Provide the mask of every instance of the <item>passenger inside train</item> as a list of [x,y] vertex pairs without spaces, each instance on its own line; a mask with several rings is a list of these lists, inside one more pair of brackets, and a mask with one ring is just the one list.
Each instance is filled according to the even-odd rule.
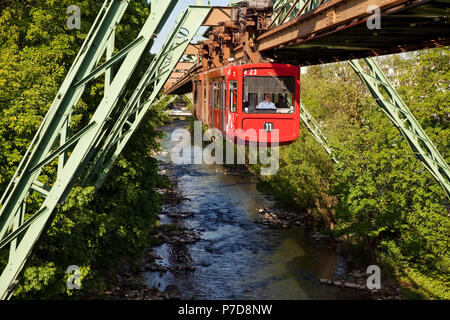
[[270,100],[272,100],[272,96],[270,93],[266,93],[265,95],[265,99],[259,103],[256,107],[256,109],[277,109],[277,108],[273,102]]
[[294,113],[294,107],[295,80],[294,77],[277,77],[273,76],[267,77],[262,76],[256,77],[248,76],[244,78],[243,110],[246,113]]

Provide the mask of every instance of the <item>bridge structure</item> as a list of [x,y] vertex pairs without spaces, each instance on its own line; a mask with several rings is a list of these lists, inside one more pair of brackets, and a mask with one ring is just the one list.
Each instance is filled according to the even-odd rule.
[[[163,98],[159,94],[187,94],[192,90],[191,77],[197,73],[232,63],[265,62],[291,63],[303,66],[348,60],[379,105],[405,137],[414,152],[450,196],[450,171],[447,164],[381,70],[371,57],[381,55],[449,45],[450,31],[448,24],[450,0],[261,0],[241,1],[226,7],[209,7],[198,1],[180,14],[173,29],[156,55],[151,55],[150,50],[176,4],[177,0],[152,0],[150,14],[137,38],[115,54],[115,31],[131,0],[105,0],[103,5],[86,39],[18,168],[0,200],[0,250],[9,250],[9,259],[0,276],[0,299],[9,299],[13,293],[19,276],[36,243],[75,184],[100,188],[121,152],[144,118],[148,109]],[[72,113],[88,83],[104,73],[105,77],[104,96],[87,126],[75,132],[70,126]],[[302,103],[301,119],[328,153],[332,153],[318,124]],[[56,160],[58,164],[57,178],[49,185],[39,180],[43,168]],[[33,213],[26,205],[30,194],[39,194],[42,199],[40,209]],[[205,34],[208,40],[193,43],[194,37],[201,26],[209,27]],[[149,67],[142,73],[140,67],[145,61]],[[138,86],[130,87],[137,80]],[[362,63],[356,58],[364,58]]]

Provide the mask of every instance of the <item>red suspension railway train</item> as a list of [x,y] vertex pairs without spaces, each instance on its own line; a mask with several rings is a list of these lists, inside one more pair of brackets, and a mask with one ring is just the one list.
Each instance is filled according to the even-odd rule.
[[[231,138],[236,142],[265,142],[269,144],[277,142],[281,145],[290,144],[298,138],[299,132],[300,69],[296,66],[283,64],[260,63],[254,64],[231,65],[197,74],[193,79],[194,117],[209,127],[219,129],[226,137]],[[278,140],[276,133],[276,129],[278,133]]]

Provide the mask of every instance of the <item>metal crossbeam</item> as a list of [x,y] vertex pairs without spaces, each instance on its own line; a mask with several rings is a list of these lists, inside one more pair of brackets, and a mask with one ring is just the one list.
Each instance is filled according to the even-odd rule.
[[[46,116],[1,200],[0,221],[0,244],[2,248],[9,244],[10,248],[8,264],[0,276],[0,299],[9,298],[13,292],[16,280],[35,244],[49,222],[58,204],[62,203],[78,179],[86,170],[91,159],[95,159],[105,139],[112,136],[116,136],[123,126],[118,127],[109,123],[119,115],[129,112],[131,108],[135,108],[136,114],[134,121],[119,116],[116,122],[122,121],[130,126],[126,137],[121,139],[119,153],[136,129],[146,110],[151,104],[165,82],[165,77],[161,76],[149,89],[151,98],[137,109],[136,104],[142,95],[141,84],[136,91],[140,94],[132,99],[135,103],[124,111],[120,108],[123,103],[127,87],[140,71],[137,67],[142,60],[148,57],[153,44],[154,35],[160,32],[176,4],[176,0],[152,0],[151,5],[151,12],[137,39],[113,56],[115,31],[129,3],[129,0],[105,0],[102,8]],[[105,94],[92,117],[88,126],[73,135],[70,129],[70,118],[74,107],[78,102],[88,82],[96,78],[105,72]],[[188,11],[188,19],[179,22],[176,37],[186,31],[181,30],[181,25],[190,35],[184,39],[188,44],[209,10],[208,6]],[[174,67],[173,62],[163,65],[170,56],[175,63],[179,60],[178,53],[185,50],[174,48],[173,43],[180,44],[171,36],[170,41],[164,46],[165,50],[160,54],[166,54],[167,50],[174,50],[162,60],[156,56],[151,63],[152,68],[150,74],[153,78],[161,68],[169,69]],[[52,186],[44,186],[38,179],[42,168],[59,156],[57,178]],[[29,195],[35,191],[42,195],[43,203],[37,212],[26,212],[31,217],[25,220],[25,204]],[[118,61],[122,62],[113,79],[112,68]],[[106,62],[97,66],[106,53]],[[73,147],[69,158],[67,151]],[[146,84],[149,77],[144,76]]]
[[193,94],[192,93],[188,93],[184,95],[189,99],[189,102],[190,100],[192,104],[194,102],[193,98]]
[[[303,102],[301,102],[300,105],[300,118],[316,140],[324,149],[331,157],[332,151],[333,150],[329,147],[328,143],[327,138],[323,133],[320,128],[320,127],[316,121],[307,109]],[[336,163],[338,163],[338,160],[333,157],[332,156],[332,160]]]
[[[90,169],[86,183],[89,183],[95,179],[95,186],[98,188],[102,185],[110,170],[132,135],[128,132],[122,134],[124,126],[128,121],[133,132],[137,129],[145,116],[148,109],[153,103],[156,97],[169,77],[172,70],[175,68],[190,42],[193,38],[210,10],[210,7],[202,6],[191,6],[184,12],[180,16],[177,24],[167,39],[167,41],[150,65],[128,102],[110,134],[106,139],[96,159]],[[140,102],[143,94],[147,89],[151,92],[150,97],[143,103]],[[114,144],[117,146],[112,155],[109,155],[109,151]],[[130,110],[134,111],[130,115]]]
[[276,27],[297,17],[302,14],[306,13],[314,9],[323,3],[327,2],[328,0],[279,0],[274,2],[272,22],[270,28]]
[[386,76],[373,59],[369,58],[363,59],[368,68],[367,72],[359,63],[357,59],[349,62],[362,81],[363,81],[378,104],[405,138],[411,148],[416,156],[425,166],[442,187],[450,199],[450,170],[448,165],[409,109],[388,80]]

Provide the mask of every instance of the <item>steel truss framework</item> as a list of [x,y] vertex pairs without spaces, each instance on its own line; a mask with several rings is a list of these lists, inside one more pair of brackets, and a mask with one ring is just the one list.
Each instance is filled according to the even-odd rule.
[[[0,277],[0,299],[11,297],[18,276],[37,241],[56,213],[58,205],[62,204],[74,184],[81,180],[84,185],[94,185],[97,189],[101,186],[116,160],[139,125],[202,23],[211,8],[204,6],[192,6],[182,13],[159,53],[153,59],[130,98],[126,97],[128,85],[138,77],[140,63],[150,57],[150,49],[176,4],[176,0],[151,0],[152,11],[137,38],[114,55],[115,30],[131,0],[105,0],[100,12],[47,114],[0,201],[0,249],[6,250],[9,245],[9,260]],[[446,163],[373,59],[363,59],[370,71],[366,71],[356,60],[349,62],[378,103],[405,137],[415,154],[438,181],[450,198],[450,171]],[[105,75],[105,91],[104,96],[87,126],[75,133],[70,131],[71,115],[88,83],[103,74]],[[327,0],[275,0],[272,28],[322,5]],[[302,120],[328,153],[332,154],[325,137],[316,121],[302,104]],[[42,168],[58,158],[58,168],[56,180],[51,186],[43,184],[39,179]],[[26,205],[28,197],[35,192],[42,196],[43,202],[38,212],[28,212]],[[118,71],[113,75],[113,67],[121,61]],[[104,56],[107,61],[99,65]]]
[[294,19],[300,15],[314,9],[323,3],[327,2],[329,0],[280,0],[274,1],[273,14],[274,14],[272,23],[270,27],[275,27],[280,25],[290,20]]
[[[321,145],[328,154],[328,155],[332,156],[332,149],[329,147],[326,135],[321,131],[320,127],[314,118],[310,113],[302,101],[300,104],[300,118],[319,144]],[[339,161],[333,156],[332,159],[336,164]]]
[[[150,14],[136,39],[113,56],[115,31],[131,0],[105,0],[103,5],[87,37],[48,112],[1,200],[0,221],[0,249],[6,250],[9,245],[9,260],[0,277],[0,299],[7,299],[12,295],[18,277],[39,238],[56,213],[58,205],[62,204],[73,186],[81,178],[85,185],[90,184],[100,187],[115,161],[143,119],[148,109],[154,102],[162,87],[210,10],[210,6],[192,5],[178,17],[177,23],[159,52],[151,61],[149,66],[130,98],[125,101],[127,85],[137,77],[141,63],[150,57],[150,49],[176,4],[177,0],[152,0]],[[105,85],[104,96],[87,126],[76,133],[70,131],[70,120],[72,112],[88,83],[105,73]],[[58,158],[58,168],[56,180],[51,186],[44,185],[39,179],[42,168],[56,159]],[[34,192],[38,192],[43,198],[43,202],[38,212],[28,212],[26,206],[27,197]],[[114,76],[111,68],[121,61],[120,66]],[[106,63],[98,64],[106,56]]]
[[[359,63],[357,59],[348,62],[366,86],[377,103],[388,116],[399,131],[403,135],[416,156],[425,166],[441,186],[450,199],[450,170],[448,165],[409,109],[391,84],[386,76],[373,58],[365,58],[363,60],[368,68],[367,72]],[[276,26],[295,18],[299,15],[316,8],[323,3],[328,2],[325,0],[279,0],[274,3],[274,12],[276,13],[272,25]],[[332,151],[327,142],[327,139],[321,130],[319,126],[304,104],[302,102],[301,107],[301,119],[305,125],[328,154],[332,156]],[[333,156],[333,161],[337,161]]]
[[416,156],[425,166],[442,187],[450,199],[450,170],[448,165],[409,109],[391,84],[386,76],[380,68],[372,58],[363,59],[368,68],[368,72],[359,64],[358,60],[353,60],[349,62],[352,67],[367,87],[377,103],[388,116],[392,122],[405,138],[411,148]]

